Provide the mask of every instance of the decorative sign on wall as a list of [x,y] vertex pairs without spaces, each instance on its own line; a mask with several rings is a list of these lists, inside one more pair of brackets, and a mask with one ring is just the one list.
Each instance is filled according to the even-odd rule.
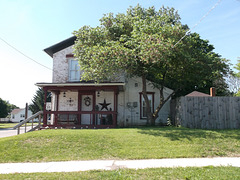
[[73,101],[70,97],[69,100],[66,101],[69,103],[69,106],[73,106],[74,99]]
[[101,110],[106,109],[108,112],[108,105],[112,104],[110,103],[106,103],[106,99],[105,98],[103,103],[98,103],[102,106]]
[[91,98],[87,96],[87,97],[84,98],[84,103],[86,106],[90,106],[91,104]]
[[51,109],[51,102],[46,102],[46,110],[50,111]]

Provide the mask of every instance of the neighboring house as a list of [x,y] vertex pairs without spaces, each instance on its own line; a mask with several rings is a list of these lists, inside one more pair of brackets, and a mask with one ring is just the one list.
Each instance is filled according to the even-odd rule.
[[[21,109],[16,109],[12,110],[11,115],[10,121],[12,122],[16,122],[17,123],[23,121],[25,118],[25,108]],[[28,111],[28,116],[29,118],[32,114],[32,113],[29,109]]]
[[216,93],[215,91],[216,91],[214,87],[213,87],[211,88],[210,89],[210,95],[208,94],[196,91],[194,91],[186,95],[188,97],[214,97]]
[[194,91],[186,95],[188,97],[210,97],[210,95],[209,94],[201,93],[203,92]]
[[[78,62],[73,55],[73,44],[77,37],[72,37],[43,50],[53,58],[53,74],[52,83],[37,83],[36,85],[43,88],[45,95],[45,105],[43,115],[44,126],[55,127],[78,128],[112,128],[117,126],[124,127],[134,125],[146,125],[146,109],[144,100],[142,94],[142,85],[141,78],[132,78],[122,75],[113,81],[100,83],[99,84],[88,82],[84,82],[80,81],[81,74],[82,72]],[[159,90],[148,86],[147,89],[148,96],[150,100],[152,112],[158,105],[160,96]],[[166,124],[170,109],[170,104],[168,101],[159,113],[159,116],[155,124]],[[47,92],[52,92],[51,104],[46,102],[47,97],[46,96]],[[173,91],[165,87],[164,93],[165,97]]]

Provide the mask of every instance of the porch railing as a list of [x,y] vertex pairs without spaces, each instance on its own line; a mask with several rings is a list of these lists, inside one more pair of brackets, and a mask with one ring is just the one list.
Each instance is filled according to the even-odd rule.
[[[42,120],[41,116],[42,118],[43,111],[40,111],[38,112],[26,119],[21,122],[15,126],[14,125],[13,129],[17,129],[17,134],[20,134],[20,127],[23,125],[25,125],[25,131],[24,131],[26,134],[27,130],[27,123],[31,121],[32,119],[31,129],[27,132],[33,131],[37,129],[40,129],[42,123],[41,118]],[[38,118],[38,125],[34,127],[33,128],[34,124],[34,120],[37,116]]]
[[111,127],[116,126],[116,122],[117,112],[113,111],[94,111],[96,112],[90,111],[83,111],[79,112],[73,111],[46,111],[44,114],[46,120],[44,120],[44,126],[63,126],[61,127],[68,126],[77,126],[75,127],[82,126],[113,126]]

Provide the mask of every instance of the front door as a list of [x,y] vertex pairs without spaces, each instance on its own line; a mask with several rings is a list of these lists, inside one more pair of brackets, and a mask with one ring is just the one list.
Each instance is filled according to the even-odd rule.
[[94,117],[92,113],[94,105],[93,104],[94,101],[93,100],[94,97],[93,94],[83,94],[85,95],[81,95],[81,101],[80,105],[81,109],[81,124],[84,125],[89,125],[93,124],[93,119],[94,121],[93,117]]

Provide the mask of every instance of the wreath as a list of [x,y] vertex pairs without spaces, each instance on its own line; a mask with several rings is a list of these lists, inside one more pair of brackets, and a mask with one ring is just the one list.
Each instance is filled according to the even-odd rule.
[[85,97],[84,100],[86,102],[84,102],[86,106],[90,106],[91,104],[91,98],[89,97]]

